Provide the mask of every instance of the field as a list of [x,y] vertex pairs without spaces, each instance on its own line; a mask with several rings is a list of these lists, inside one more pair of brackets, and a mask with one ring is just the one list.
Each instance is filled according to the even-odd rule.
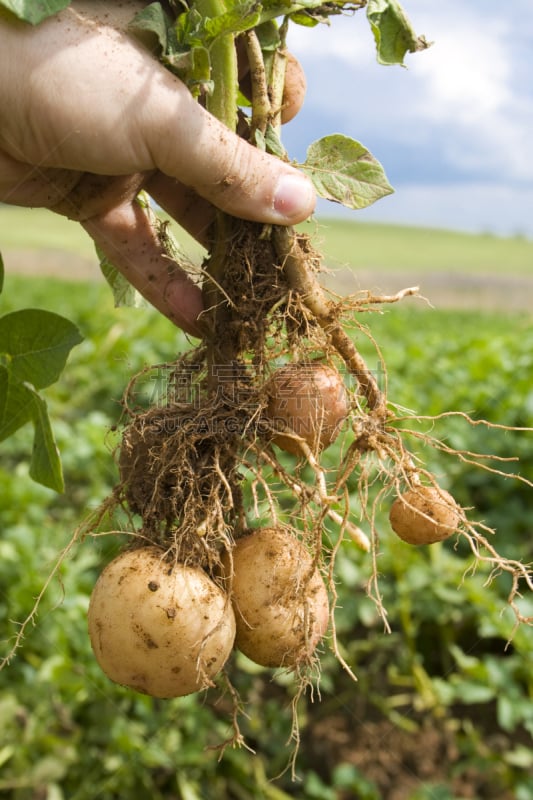
[[[443,230],[372,224],[324,218],[301,226],[302,231],[312,236],[323,252],[329,273],[326,283],[339,294],[353,293],[363,289],[390,294],[408,286],[419,285],[423,295],[440,308],[474,307],[489,310],[529,310],[533,294],[533,241],[518,237],[505,239],[488,234],[475,235]],[[48,273],[71,279],[101,279],[90,239],[78,225],[44,210],[28,210],[0,206],[0,240],[5,260],[19,273],[30,274]],[[183,231],[176,231],[180,242],[194,261],[200,262],[202,249]]]
[[[354,685],[325,647],[319,696],[307,695],[300,707],[301,745],[295,783],[285,769],[289,755],[291,679],[237,658],[229,668],[241,694],[252,698],[241,724],[252,752],[229,748],[221,759],[215,747],[230,734],[229,699],[210,692],[173,701],[155,701],[110,684],[97,668],[88,643],[85,618],[89,594],[100,569],[118,548],[116,537],[97,535],[78,543],[51,586],[17,656],[0,673],[0,798],[11,800],[263,800],[435,800],[533,800],[533,632],[524,626],[513,634],[513,617],[505,607],[509,581],[484,569],[471,572],[472,558],[462,543],[412,549],[395,539],[387,525],[385,507],[379,516],[381,587],[392,633],[388,635],[364,589],[370,572],[369,558],[345,542],[339,562],[337,626],[345,657],[360,679]],[[73,319],[84,335],[59,382],[45,391],[64,467],[66,491],[61,497],[33,483],[27,475],[32,430],[24,429],[0,445],[0,661],[76,525],[111,491],[116,480],[114,427],[120,418],[120,397],[130,375],[144,365],[170,359],[190,344],[167,320],[148,309],[114,309],[110,293],[97,275],[90,244],[74,225],[46,214],[0,208],[0,243],[7,271],[0,312],[28,306],[45,308]],[[366,269],[384,291],[444,274],[462,281],[463,291],[431,293],[438,310],[412,299],[358,319],[378,342],[388,370],[388,397],[399,405],[430,416],[452,409],[520,428],[533,425],[533,323],[527,271],[533,261],[532,242],[323,221],[328,266],[353,265],[352,280],[363,282]],[[533,491],[523,482],[476,468],[469,462],[427,449],[423,454],[458,500],[496,530],[498,547],[509,557],[533,561]],[[455,416],[427,427],[454,448],[499,456],[499,470],[533,478],[532,433],[474,426]],[[352,333],[371,367],[385,380],[375,348],[362,329]],[[496,306],[479,297],[484,285],[498,286]],[[517,285],[523,304],[518,309],[506,302],[509,288]],[[359,500],[354,477],[351,498],[356,516]],[[525,596],[521,610],[533,615],[533,601]],[[465,285],[476,287],[464,305]]]

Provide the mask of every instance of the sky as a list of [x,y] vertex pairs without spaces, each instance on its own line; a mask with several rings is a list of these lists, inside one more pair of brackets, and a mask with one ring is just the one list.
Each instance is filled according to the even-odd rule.
[[[364,11],[331,19],[331,26],[321,25],[311,29],[293,25],[288,38],[289,48],[303,64],[308,86],[305,104],[298,117],[284,128],[283,140],[291,158],[303,161],[308,144],[330,133],[343,133],[363,143],[383,165],[395,192],[364,210],[347,212],[360,221],[393,222],[533,238],[533,0],[402,0],[415,32],[434,44],[427,50],[406,56],[405,67],[377,64],[373,38]],[[321,214],[336,215],[344,211],[339,205],[324,202],[318,207]]]

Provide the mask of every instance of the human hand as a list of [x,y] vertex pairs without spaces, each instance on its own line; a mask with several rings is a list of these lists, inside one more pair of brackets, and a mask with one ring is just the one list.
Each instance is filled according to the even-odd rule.
[[155,59],[149,51],[122,31],[143,3],[136,0],[121,1],[103,11],[99,3],[79,1],[35,28],[11,19],[0,18],[0,202],[46,208],[80,222],[107,257],[148,300],[177,325],[194,334],[199,332],[196,320],[202,309],[201,291],[177,265],[171,266],[144,209],[135,200],[141,188],[201,242],[216,207],[238,217],[273,224],[294,224],[310,216],[316,198],[310,182],[293,167],[250,146],[205,111],[184,85]]

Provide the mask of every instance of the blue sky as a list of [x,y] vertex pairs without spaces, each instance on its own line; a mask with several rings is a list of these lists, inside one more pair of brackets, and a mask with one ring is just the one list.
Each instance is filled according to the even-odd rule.
[[[359,220],[417,224],[508,235],[524,234],[533,239],[533,0],[404,0],[403,5],[417,34],[424,34],[433,44],[429,50],[406,56],[406,68],[379,65],[376,60],[373,39],[363,10],[350,17],[333,18],[331,25],[308,29],[292,26],[288,45],[304,66],[308,84],[307,99],[299,116],[284,129],[284,141],[291,157],[303,161],[308,143],[330,133],[343,133],[361,141],[382,163],[396,192],[368,209],[349,213]],[[329,203],[320,207],[321,213],[338,214],[340,207]]]

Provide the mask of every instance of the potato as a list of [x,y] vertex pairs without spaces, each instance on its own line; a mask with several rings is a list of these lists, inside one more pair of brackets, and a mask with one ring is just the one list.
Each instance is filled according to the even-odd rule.
[[445,490],[432,486],[419,486],[409,490],[397,498],[392,505],[389,516],[391,527],[402,540],[413,545],[429,544],[444,540],[453,534],[458,528],[460,521],[460,511],[453,497]]
[[[268,397],[266,416],[271,426],[275,428],[285,427],[304,439],[313,451],[319,451],[330,445],[336,438],[349,410],[347,393],[340,374],[333,367],[316,362],[308,364],[290,364],[279,369],[272,375],[265,386],[265,390]],[[277,446],[286,451],[295,454],[301,454],[301,447],[296,439],[282,434],[276,434],[272,440]]]
[[[235,610],[237,630],[235,645],[253,661],[266,667],[290,667],[309,660],[328,627],[329,607],[327,591],[319,571],[313,565],[312,558],[306,549],[294,536],[283,530],[274,528],[263,528],[249,533],[238,540],[233,551],[233,567],[232,600]],[[228,554],[223,559],[226,574],[230,574],[231,564]]]
[[292,120],[300,110],[303,104],[306,92],[307,86],[305,74],[298,60],[289,51],[283,51],[286,58],[286,65],[285,82],[283,94],[281,119],[284,124]]
[[235,635],[235,616],[227,596],[200,568],[170,563],[164,559],[164,552],[155,546],[123,552],[103,570],[92,592],[88,614],[89,635],[96,658],[104,673],[113,681],[154,697],[166,698],[186,695],[207,687],[225,663],[232,649]]

